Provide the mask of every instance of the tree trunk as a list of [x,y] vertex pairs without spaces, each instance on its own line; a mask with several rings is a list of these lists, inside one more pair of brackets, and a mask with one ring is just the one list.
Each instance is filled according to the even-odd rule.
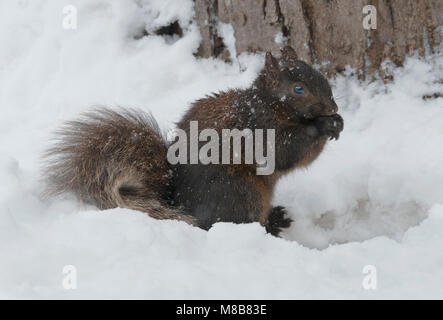
[[[409,52],[416,49],[420,55],[433,51],[442,42],[443,22],[443,0],[357,0],[353,1],[327,0],[316,1],[308,0],[195,0],[196,19],[202,33],[202,41],[199,54],[205,57],[221,55],[225,58],[229,56],[217,29],[218,22],[231,24],[235,32],[237,54],[247,51],[269,51],[278,54],[283,42],[275,40],[279,38],[294,48],[301,59],[311,64],[317,63],[323,72],[330,75],[343,71],[346,65],[352,66],[362,76],[379,71],[381,63],[388,58],[400,66]],[[367,30],[363,27],[364,12],[362,8],[368,4],[376,7],[377,29]]]

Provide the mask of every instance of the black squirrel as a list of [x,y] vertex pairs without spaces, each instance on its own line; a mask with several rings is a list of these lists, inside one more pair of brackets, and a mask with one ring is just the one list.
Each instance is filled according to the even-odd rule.
[[124,207],[142,211],[157,219],[177,219],[208,230],[217,221],[240,223],[259,222],[273,235],[278,235],[282,228],[289,227],[291,222],[282,206],[272,207],[271,202],[275,185],[280,177],[296,168],[305,167],[317,158],[329,138],[337,139],[343,128],[343,118],[338,114],[329,83],[321,73],[297,58],[296,52],[287,45],[282,51],[278,60],[270,52],[266,53],[264,69],[249,88],[230,90],[209,96],[194,102],[177,126],[189,134],[190,121],[198,121],[198,130],[213,129],[220,133],[222,129],[275,129],[275,171],[269,175],[256,175],[257,163],[249,164],[170,164],[167,159],[168,144],[152,115],[136,110],[113,110],[106,108],[98,108],[85,114],[77,120],[68,122],[58,131],[57,142],[46,153],[46,174],[49,194],[72,192],[85,202],[92,203],[102,209]]

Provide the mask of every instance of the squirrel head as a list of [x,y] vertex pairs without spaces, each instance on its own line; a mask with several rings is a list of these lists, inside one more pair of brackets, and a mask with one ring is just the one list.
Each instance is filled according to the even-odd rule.
[[288,112],[298,118],[311,119],[321,116],[328,116],[337,113],[338,108],[333,98],[332,91],[327,79],[322,74],[306,63],[298,59],[296,52],[292,47],[287,46],[282,49],[280,59],[275,58],[270,52],[266,52],[265,64],[264,68],[257,79],[254,84],[264,95],[280,101],[278,104],[289,110]]

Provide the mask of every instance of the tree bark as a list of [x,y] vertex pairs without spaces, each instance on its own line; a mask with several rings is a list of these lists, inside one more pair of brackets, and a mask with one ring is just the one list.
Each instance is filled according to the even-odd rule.
[[[441,44],[443,29],[443,0],[357,0],[353,1],[337,0],[195,0],[196,19],[201,31],[202,41],[199,53],[202,57],[217,56],[228,57],[227,50],[217,30],[218,22],[231,24],[235,32],[237,54],[247,51],[269,51],[278,55],[280,49],[285,42],[295,48],[301,60],[311,64],[318,64],[321,70],[329,76],[344,70],[347,64],[363,76],[379,71],[382,62],[388,59],[401,66],[407,54],[416,49],[420,55],[431,52]],[[362,25],[365,15],[362,11],[365,5],[374,5],[377,10],[377,28],[373,30],[365,30]],[[276,36],[285,39],[283,43],[276,41]]]

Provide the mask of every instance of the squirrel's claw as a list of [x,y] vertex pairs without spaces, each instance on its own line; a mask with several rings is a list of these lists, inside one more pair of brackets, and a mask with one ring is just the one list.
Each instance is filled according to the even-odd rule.
[[338,132],[336,132],[332,134],[329,140],[338,140],[340,135],[340,133]]

